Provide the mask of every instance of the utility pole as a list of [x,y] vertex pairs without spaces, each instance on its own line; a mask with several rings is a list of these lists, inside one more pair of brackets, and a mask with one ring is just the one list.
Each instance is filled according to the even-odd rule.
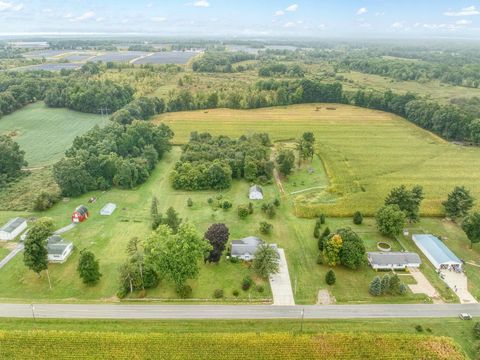
[[34,321],[36,320],[35,315],[35,311],[34,313],[35,309],[35,308],[33,304],[31,304],[32,316]]
[[304,332],[303,331],[304,314],[304,308],[302,308],[301,313],[301,322],[300,333]]

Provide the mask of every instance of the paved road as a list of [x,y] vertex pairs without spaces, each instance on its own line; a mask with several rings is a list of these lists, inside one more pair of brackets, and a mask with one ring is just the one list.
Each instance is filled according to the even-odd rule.
[[[390,318],[438,317],[455,317],[462,312],[468,312],[475,317],[480,317],[480,304],[442,304],[360,305],[288,306],[254,305],[129,305],[121,304],[99,305],[59,304],[34,304],[34,310],[36,318],[86,318],[109,319],[296,319],[300,318],[302,309],[305,311],[304,315],[306,319]],[[0,304],[0,317],[9,317],[32,318],[32,306],[28,304]]]

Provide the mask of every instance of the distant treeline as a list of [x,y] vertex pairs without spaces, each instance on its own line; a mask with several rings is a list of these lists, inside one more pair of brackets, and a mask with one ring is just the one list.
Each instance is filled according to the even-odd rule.
[[480,87],[480,64],[466,64],[459,66],[431,63],[416,61],[401,60],[378,58],[365,58],[363,59],[345,59],[339,64],[339,68],[348,69],[365,73],[379,75],[393,78],[397,80],[438,80],[444,83],[461,86],[477,88]]
[[54,165],[53,170],[54,177],[64,196],[78,196],[92,190],[105,190],[115,185],[122,188],[131,188],[146,181],[158,162],[166,152],[170,150],[171,146],[169,142],[174,133],[165,125],[156,126],[152,123],[141,121],[136,121],[129,125],[121,125],[114,122],[103,128],[97,126],[85,134],[75,139],[71,148],[66,151],[66,157]]
[[253,60],[257,57],[253,54],[251,54],[244,52],[234,52],[212,51],[207,51],[199,58],[193,62],[192,67],[193,71],[200,72],[221,72],[226,73],[233,72],[233,69],[232,65],[236,63],[248,60]]
[[271,64],[266,64],[260,67],[259,72],[259,76],[264,77],[269,77],[281,75],[287,75],[291,77],[304,77],[305,73],[301,66],[297,64],[288,65],[281,63],[269,63]]

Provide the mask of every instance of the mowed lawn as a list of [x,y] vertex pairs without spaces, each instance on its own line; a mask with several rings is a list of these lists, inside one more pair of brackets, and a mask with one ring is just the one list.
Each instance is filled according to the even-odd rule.
[[278,141],[299,138],[304,131],[313,131],[317,140],[317,152],[323,161],[330,185],[326,190],[304,193],[294,197],[296,215],[310,217],[322,212],[332,216],[349,216],[357,209],[368,215],[373,215],[382,204],[385,197],[393,187],[403,184],[410,186],[418,184],[424,187],[425,197],[421,210],[422,215],[439,216],[443,213],[441,203],[455,185],[464,185],[471,190],[475,197],[480,198],[480,149],[451,144],[393,114],[346,105],[332,104],[308,104],[252,110],[236,110],[220,109],[204,111],[169,113],[157,117],[154,121],[164,122],[174,130],[176,143],[186,143],[191,131],[208,131],[216,135],[222,134],[234,137],[255,132],[268,132],[274,141]]
[[4,134],[11,135],[14,139],[26,153],[25,157],[31,167],[50,165],[62,158],[66,149],[70,147],[75,137],[84,133],[96,125],[101,125],[105,124],[107,120],[99,115],[82,113],[66,109],[49,108],[42,102],[38,102],[27,106],[11,114],[0,118],[0,134]]

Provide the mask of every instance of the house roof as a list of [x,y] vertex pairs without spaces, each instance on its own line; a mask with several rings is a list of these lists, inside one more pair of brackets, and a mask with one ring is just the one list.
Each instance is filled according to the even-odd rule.
[[47,251],[49,255],[59,255],[63,254],[63,253],[67,247],[71,245],[71,242],[68,242],[64,240],[61,236],[57,235],[53,235],[47,239]]
[[4,231],[8,233],[11,233],[25,222],[26,222],[26,219],[19,217],[15,218],[14,218],[9,221],[3,226],[0,229],[0,231]]
[[263,196],[263,189],[258,185],[254,185],[250,187],[249,191],[250,193],[255,192],[260,192]]
[[368,252],[367,255],[370,264],[375,265],[388,265],[393,264],[398,265],[417,264],[421,264],[421,259],[417,253],[409,252]]
[[251,236],[238,240],[232,240],[231,253],[231,255],[253,254],[257,251],[258,245],[263,244],[263,240],[257,237]]
[[82,215],[85,215],[88,211],[88,209],[83,205],[78,206],[75,210],[75,212],[77,212]]
[[441,240],[434,236],[430,234],[415,234],[411,237],[420,250],[428,257],[430,261],[435,262],[440,265],[441,264],[463,264],[460,260]]

